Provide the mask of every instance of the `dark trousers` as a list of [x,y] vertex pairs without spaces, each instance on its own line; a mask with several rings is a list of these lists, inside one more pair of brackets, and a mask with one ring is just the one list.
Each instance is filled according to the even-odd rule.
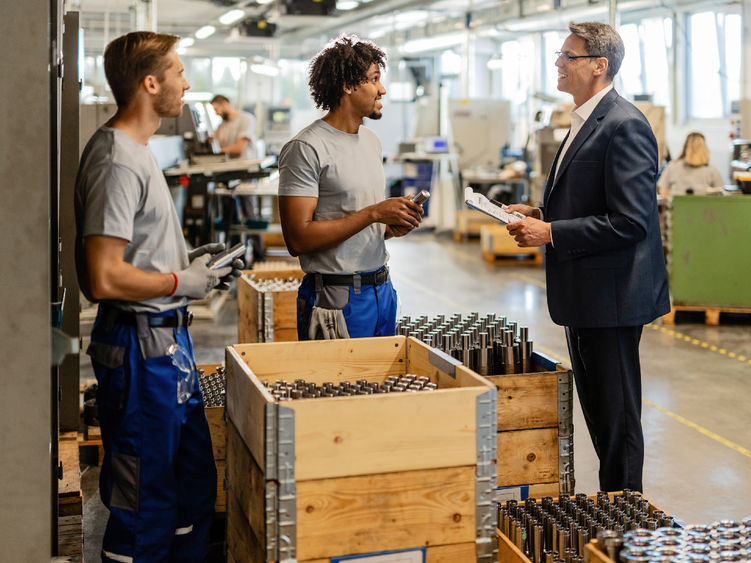
[[599,328],[566,328],[567,341],[579,399],[594,448],[600,460],[599,481],[601,491],[611,491],[627,489],[642,491],[642,476],[644,453],[644,443],[641,424],[641,379],[639,355],[639,344],[643,326],[629,327]]

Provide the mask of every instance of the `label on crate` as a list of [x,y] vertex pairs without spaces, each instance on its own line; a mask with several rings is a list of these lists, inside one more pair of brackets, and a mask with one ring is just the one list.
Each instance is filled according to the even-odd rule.
[[499,488],[495,489],[495,500],[500,503],[512,500],[520,501],[528,499],[529,493],[529,488],[528,484],[523,486],[519,486]]
[[330,562],[335,563],[351,561],[358,563],[425,563],[425,557],[426,551],[424,547],[423,548],[388,551],[366,554],[335,557],[331,557]]

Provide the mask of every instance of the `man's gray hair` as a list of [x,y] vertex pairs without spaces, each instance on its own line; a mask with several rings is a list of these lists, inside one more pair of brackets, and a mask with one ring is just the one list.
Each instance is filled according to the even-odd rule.
[[585,22],[577,23],[571,22],[568,27],[570,32],[574,35],[584,40],[587,54],[607,58],[608,62],[608,68],[606,72],[607,80],[612,81],[620,68],[625,52],[625,48],[621,38],[614,28],[607,24],[599,22]]

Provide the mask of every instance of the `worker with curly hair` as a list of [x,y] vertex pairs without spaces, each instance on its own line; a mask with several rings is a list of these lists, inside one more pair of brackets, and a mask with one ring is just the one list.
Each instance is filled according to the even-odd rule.
[[309,85],[315,105],[328,113],[301,131],[282,148],[279,158],[279,206],[284,239],[291,254],[300,258],[301,267],[306,273],[298,292],[297,325],[300,340],[394,335],[396,316],[396,293],[389,278],[385,238],[404,236],[421,223],[423,208],[406,197],[386,198],[381,144],[374,132],[363,126],[363,118],[380,119],[385,90],[380,80],[387,55],[376,45],[353,36],[342,36],[327,45],[311,62],[309,69]]

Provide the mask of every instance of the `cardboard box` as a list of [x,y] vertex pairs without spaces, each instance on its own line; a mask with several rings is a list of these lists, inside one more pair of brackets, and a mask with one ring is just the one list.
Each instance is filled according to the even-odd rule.
[[[340,556],[375,553],[400,549],[425,549],[427,561],[495,561],[497,512],[492,493],[495,484],[496,442],[496,393],[491,384],[450,357],[412,338],[392,337],[287,343],[241,344],[227,348],[228,482],[228,549],[231,561],[244,562],[295,560],[323,562]],[[261,382],[301,378],[313,383],[365,380],[383,382],[387,376],[408,373],[427,376],[440,387],[436,391],[309,399],[277,402]]]

